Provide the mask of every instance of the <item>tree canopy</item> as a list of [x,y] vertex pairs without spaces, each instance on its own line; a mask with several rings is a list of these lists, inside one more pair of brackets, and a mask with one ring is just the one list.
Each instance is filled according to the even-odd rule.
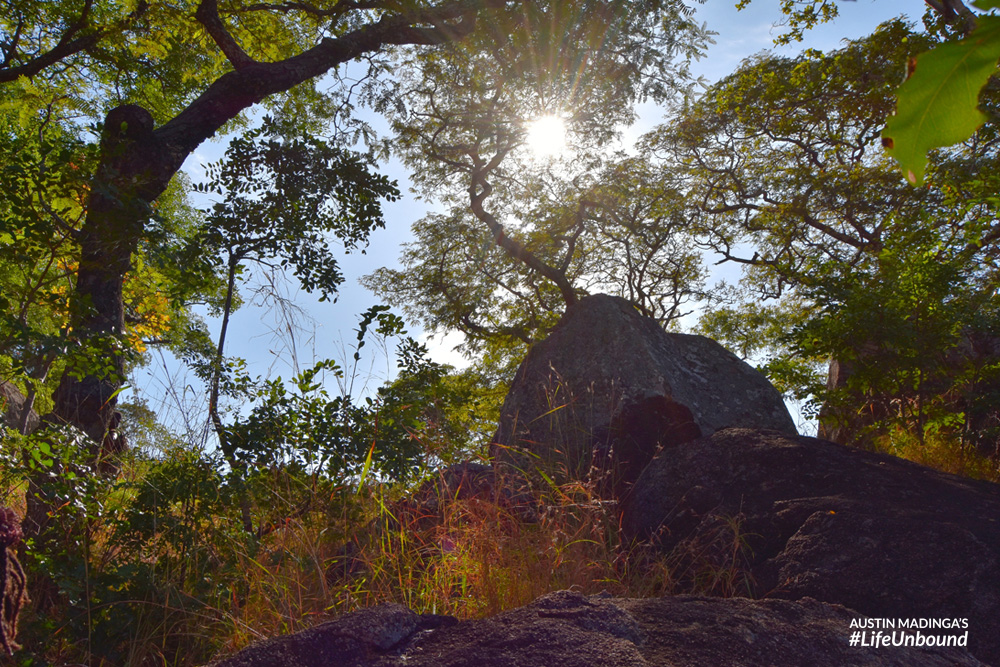
[[[742,303],[733,311],[718,308],[703,320],[705,330],[746,351],[761,350],[783,339],[786,349],[770,358],[771,375],[789,390],[827,405],[827,425],[867,409],[884,428],[896,417],[921,439],[934,409],[942,419],[953,419],[985,386],[982,373],[969,385],[961,368],[985,362],[963,355],[971,340],[993,330],[997,242],[997,105],[992,86],[979,98],[990,123],[964,144],[932,156],[927,187],[914,188],[904,181],[883,149],[880,133],[894,107],[895,77],[911,56],[931,46],[933,38],[896,21],[838,51],[789,59],[766,57],[751,60],[645,139],[647,150],[671,171],[684,170],[694,210],[690,213],[706,246],[724,260],[745,266]],[[832,357],[841,369],[840,379],[824,389],[821,367]],[[773,333],[763,346],[753,326],[768,328]],[[760,299],[779,303],[761,319]],[[784,321],[785,334],[774,337],[774,317]]]
[[[617,14],[595,4],[577,3],[559,15],[537,10],[449,49],[424,55],[403,81],[406,103],[392,111],[398,146],[413,172],[420,193],[444,202],[445,213],[433,213],[413,227],[418,239],[404,252],[402,269],[382,269],[366,279],[366,284],[431,327],[456,329],[467,335],[469,350],[515,340],[520,346],[537,338],[577,296],[596,289],[628,294],[642,309],[666,322],[681,315],[683,305],[699,287],[698,262],[684,242],[678,197],[655,189],[648,180],[654,177],[640,161],[610,154],[619,132],[635,119],[635,104],[647,99],[667,103],[690,88],[689,60],[702,53],[708,34],[692,22],[690,10],[671,4],[650,5],[647,13]],[[569,151],[563,156],[536,156],[529,142],[531,124],[541,118],[556,118],[567,127]],[[608,48],[609,34],[622,39],[616,48]],[[634,196],[645,189],[651,197]]]

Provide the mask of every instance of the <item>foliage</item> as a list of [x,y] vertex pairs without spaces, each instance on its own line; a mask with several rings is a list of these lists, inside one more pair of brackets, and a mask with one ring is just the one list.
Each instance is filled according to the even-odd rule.
[[[927,3],[935,21],[948,25],[960,38],[936,46],[910,59],[907,64],[906,79],[899,87],[896,113],[887,120],[882,138],[889,152],[898,162],[906,179],[914,185],[922,184],[929,150],[967,141],[989,118],[978,109],[980,97],[996,74],[1000,51],[1000,18],[993,13],[976,15],[960,0],[932,0]],[[782,5],[789,30],[774,40],[776,44],[786,44],[803,39],[804,32],[820,23],[831,21],[839,14],[833,0],[783,0]],[[975,0],[971,5],[985,12],[991,12],[1000,6],[995,0]],[[738,5],[741,9],[749,4],[749,0],[741,0]]]
[[208,262],[214,271],[231,265],[240,274],[246,261],[278,260],[280,268],[292,271],[307,292],[319,290],[322,302],[330,298],[344,278],[328,245],[333,236],[349,250],[366,245],[369,232],[384,225],[380,201],[394,201],[400,196],[396,185],[384,176],[372,173],[370,159],[314,137],[302,135],[282,138],[274,120],[268,117],[255,129],[231,140],[223,160],[208,166],[208,182],[195,187],[200,192],[224,195],[224,200],[215,204],[203,223],[186,242],[183,265],[191,268]]
[[[237,278],[245,272],[247,263],[267,264],[276,260],[281,270],[291,270],[307,293],[319,289],[322,301],[328,300],[344,279],[329,243],[334,236],[349,250],[366,243],[371,229],[384,226],[380,201],[398,198],[398,189],[386,177],[371,173],[371,159],[306,135],[279,136],[283,128],[271,118],[265,118],[260,128],[232,140],[222,161],[209,166],[209,183],[197,186],[198,191],[223,195],[225,200],[216,204],[182,250],[185,266],[199,267],[208,276],[221,269],[226,272],[226,287],[219,338],[212,363],[194,363],[196,369],[209,386],[208,409],[221,449],[236,477],[240,477],[245,463],[237,460],[238,438],[246,439],[247,433],[237,433],[223,424],[219,408],[220,393],[239,396],[249,384],[248,379],[232,377],[238,362],[226,361],[224,354],[231,313],[238,307]],[[280,378],[270,387],[273,400],[282,400],[276,394],[282,385]],[[248,531],[253,529],[244,497],[244,523]],[[364,345],[364,332],[371,319],[365,318],[358,346]],[[300,389],[310,380],[300,379]]]
[[[786,18],[787,31],[779,35],[774,41],[777,45],[786,45],[796,41],[802,41],[805,32],[819,24],[833,21],[839,14],[838,8],[834,0],[782,0],[781,9]],[[739,0],[736,6],[741,10],[749,6],[751,0]]]
[[[124,326],[128,315],[123,290],[137,265],[132,261],[157,225],[150,218],[187,156],[211,135],[244,122],[243,112],[257,104],[272,105],[284,130],[313,130],[332,119],[335,134],[370,137],[366,123],[357,121],[354,106],[358,99],[382,109],[394,96],[385,55],[399,45],[436,46],[463,38],[475,29],[480,14],[517,12],[520,3],[445,0],[433,6],[422,2],[343,4],[335,7],[246,5],[208,0],[130,5],[98,0],[77,8],[71,3],[13,3],[0,24],[5,43],[0,82],[30,101],[25,119],[36,109],[48,109],[58,127],[77,130],[92,122],[101,141],[92,142],[94,159],[86,176],[89,181],[72,252],[81,260],[67,265],[76,278],[68,291],[69,317],[66,326],[88,351],[99,349],[112,372],[91,373],[81,353],[70,370],[62,369],[58,389],[53,395],[53,411],[58,419],[79,426],[93,441],[100,441],[113,422],[115,403],[135,351],[142,351],[144,335],[163,333],[163,308],[152,318],[158,324],[128,337]],[[184,333],[162,338],[183,346],[185,354],[203,354],[204,340],[192,319],[174,330]],[[301,278],[312,284],[336,279],[328,262],[299,264]],[[326,95],[314,84],[316,78],[330,71],[340,75],[339,86]],[[337,71],[351,61],[362,61],[360,83]],[[314,243],[296,249],[322,261]],[[156,307],[155,299],[145,299],[145,306]]]
[[853,280],[831,279],[820,287],[806,290],[820,310],[794,332],[798,349],[806,353],[827,352],[852,371],[846,385],[825,396],[828,408],[841,403],[848,410],[857,410],[859,405],[876,419],[869,433],[857,436],[861,442],[871,442],[872,433],[895,429],[908,430],[919,440],[932,431],[946,430],[963,440],[967,417],[961,411],[991,380],[989,371],[984,377],[980,354],[970,340],[984,335],[984,326],[995,330],[989,299],[996,270],[994,263],[969,265],[960,249],[945,244],[926,229],[897,230],[876,257],[877,270],[863,272]]
[[[168,343],[219,378],[224,336],[216,347],[214,364],[206,331],[188,309],[197,300],[229,313],[235,299],[233,281],[242,260],[285,261],[306,287],[328,297],[342,278],[322,233],[339,234],[349,247],[381,221],[373,202],[395,191],[381,177],[372,176],[369,160],[307,137],[332,117],[339,126],[333,144],[344,147],[355,123],[354,95],[378,107],[397,100],[391,85],[362,83],[356,88],[342,70],[342,87],[326,96],[311,82],[320,75],[361,57],[362,75],[377,79],[387,73],[384,54],[397,44],[435,46],[466,36],[483,13],[497,14],[501,22],[518,23],[524,2],[254,7],[212,1],[140,4],[134,8],[118,3],[14,3],[2,19],[6,61],[0,66],[4,100],[30,100],[16,108],[21,126],[16,136],[31,139],[48,125],[79,144],[87,160],[59,155],[78,198],[63,207],[60,193],[37,203],[63,291],[41,305],[30,343],[52,336],[44,351],[70,346],[75,354],[67,368],[42,363],[39,380],[52,377],[59,385],[51,392],[55,418],[78,424],[92,441],[73,450],[100,456],[98,444],[112,423],[123,378],[150,345]],[[285,498],[323,497],[322,471],[355,474],[373,461],[380,475],[407,475],[420,448],[448,434],[449,442],[419,454],[445,458],[467,443],[448,422],[469,394],[458,379],[446,387],[444,370],[421,362],[413,346],[402,351],[412,368],[365,409],[314,386],[315,375],[296,378],[297,390],[273,382],[257,400],[272,410],[232,426],[242,456],[223,476],[219,460],[168,451],[175,459],[142,462],[154,490],[122,487],[116,491],[82,482],[80,471],[96,462],[73,457],[53,446],[55,436],[26,451],[35,469],[25,471],[32,497],[73,510],[58,524],[66,529],[37,542],[37,571],[49,571],[54,599],[48,631],[63,629],[64,636],[88,638],[80,652],[118,663],[129,658],[124,633],[137,630],[125,622],[131,603],[158,600],[163,613],[162,652],[173,652],[178,630],[190,621],[176,622],[183,594],[203,605],[215,599],[201,583],[212,565],[254,562],[253,540],[303,506],[274,507],[279,481],[287,484]],[[173,178],[183,162],[206,137],[244,122],[241,112],[259,103],[275,105],[275,124],[292,142],[269,141],[263,134],[235,142],[231,174],[220,164],[214,183],[227,199],[202,223],[183,200],[184,180]],[[660,31],[660,20],[683,27],[679,3],[636,3],[629,29]],[[248,497],[261,513],[256,532],[231,538],[234,548],[219,545],[234,534],[233,503]],[[315,425],[314,433],[290,433],[277,452],[266,452],[257,436],[285,420]],[[596,18],[579,33],[599,56],[606,26],[601,20],[616,7],[595,3],[584,8]],[[109,508],[131,506],[137,533],[108,532]],[[93,538],[113,535],[95,569]],[[534,31],[556,41],[546,23],[520,31],[521,46]],[[79,491],[97,506],[58,505]],[[252,388],[235,373],[228,387],[234,393]],[[166,601],[153,593],[158,577],[166,577]],[[372,311],[367,324],[399,326]],[[575,3],[543,3],[545,11],[561,12]],[[151,527],[136,518],[150,515],[164,520]],[[148,658],[137,641],[134,658]],[[176,522],[157,511],[167,505]],[[46,262],[24,262],[31,272]],[[321,447],[307,437],[325,436]]]
[[[995,452],[981,449],[974,446],[956,446],[956,438],[953,430],[954,424],[949,424],[944,420],[932,420],[932,428],[920,438],[914,437],[911,431],[899,427],[891,428],[880,434],[876,446],[878,450],[903,458],[934,469],[961,476],[995,482],[1000,481],[1000,472],[997,467]],[[995,442],[996,432],[993,436]]]
[[[247,622],[259,632],[288,632],[308,625],[308,614],[326,614],[332,603],[324,563],[367,520],[357,512],[374,488],[394,479],[412,479],[423,467],[454,459],[473,447],[476,420],[469,412],[470,384],[425,359],[426,350],[405,336],[401,320],[379,305],[363,314],[352,358],[357,365],[368,342],[399,338],[399,375],[367,399],[330,395],[325,379],[345,375],[333,361],[322,362],[296,377],[290,386],[277,379],[263,383],[243,382],[253,393],[253,409],[228,425],[241,468],[231,469],[221,451],[194,449],[155,422],[155,415],[142,405],[123,405],[132,452],[122,463],[122,474],[113,480],[96,474],[87,440],[71,430],[58,443],[51,438],[5,439],[4,480],[16,500],[25,478],[42,474],[55,528],[47,533],[50,544],[42,550],[37,539],[28,543],[33,580],[50,579],[53,604],[44,615],[30,615],[21,635],[26,641],[19,660],[135,665],[151,659],[202,665],[221,649],[226,638],[241,645],[260,636],[247,633]],[[241,499],[248,499],[254,532],[242,529]],[[370,465],[372,481],[362,485],[358,473]]]
[[[985,384],[966,380],[977,362],[962,353],[967,338],[987,329],[996,275],[996,165],[998,158],[996,135],[988,126],[964,147],[934,156],[931,184],[922,190],[907,187],[881,149],[878,132],[892,109],[893,72],[929,39],[896,21],[829,55],[814,53],[793,59],[758,56],[685,109],[677,121],[664,125],[645,139],[647,149],[669,173],[685,173],[699,235],[722,259],[746,267],[741,289],[712,308],[702,321],[702,330],[728,341],[745,356],[756,356],[782,389],[799,398],[813,395],[812,413],[824,405],[826,421],[868,419],[878,430],[898,426],[920,437],[933,424],[952,419],[952,432],[961,439],[961,406]],[[824,388],[816,368],[833,358],[849,377],[836,387]],[[761,306],[760,298],[777,301],[775,306]]]
[[[367,310],[360,324],[354,358],[356,363],[370,330],[382,339],[400,337],[397,349],[398,377],[377,390],[374,396],[359,400],[347,392],[332,397],[325,385],[324,374],[344,381],[344,371],[332,360],[321,361],[292,379],[290,388],[280,377],[266,381],[252,401],[254,406],[250,413],[226,427],[226,437],[238,460],[256,470],[285,465],[337,479],[356,479],[369,467],[384,479],[406,479],[414,473],[417,466],[433,457],[451,458],[455,451],[470,447],[469,434],[448,421],[447,414],[465,404],[468,394],[445,383],[447,368],[425,359],[426,349],[405,335],[401,320],[382,305]],[[432,439],[439,447],[430,448]],[[449,451],[440,448],[446,442]]]
[[0,275],[4,285],[3,295],[0,299],[0,353],[4,356],[9,377],[41,385],[57,360],[58,353],[65,345],[63,329],[69,316],[67,296],[71,288],[73,233],[82,210],[80,200],[85,186],[71,165],[88,160],[85,149],[75,138],[54,128],[33,137],[9,113],[2,116],[6,126],[0,133],[3,150],[2,164],[4,181],[8,186],[0,197]]
[[[69,326],[75,308],[70,302],[79,261],[79,242],[90,186],[88,173],[96,159],[95,146],[87,144],[83,128],[71,125],[56,91],[38,91],[38,97],[0,104],[0,143],[4,144],[0,163],[6,188],[0,194],[0,279],[3,285],[0,312],[0,363],[4,378],[20,386],[38,413],[52,410],[52,395],[61,375],[71,367],[68,351],[76,362],[105,358],[111,349],[137,363],[150,346],[166,345],[174,349],[189,348],[205,327],[189,309],[193,301],[212,300],[219,287],[213,275],[199,278],[176,270],[174,251],[189,229],[191,215],[181,179],[158,202],[154,223],[132,259],[132,271],[123,284],[124,329],[119,336],[86,342]],[[0,96],[12,92],[0,88]],[[96,345],[102,352],[93,354]]]
[[[738,570],[691,553],[664,560],[647,551],[627,561],[619,550],[617,525],[609,506],[592,498],[592,490],[578,484],[546,489],[537,499],[541,515],[526,523],[516,509],[485,499],[440,499],[441,519],[428,521],[427,515],[391,498],[412,491],[412,485],[388,485],[392,467],[383,463],[378,480],[360,487],[348,468],[302,465],[306,455],[277,457],[258,449],[250,474],[237,486],[225,469],[220,454],[180,445],[172,435],[151,428],[144,449],[133,453],[115,482],[95,476],[80,500],[63,507],[64,521],[82,523],[84,530],[66,530],[62,550],[51,550],[32,567],[53,575],[62,604],[47,614],[29,616],[20,636],[25,646],[16,656],[23,663],[141,664],[149,660],[177,664],[203,664],[220,652],[233,651],[261,637],[300,630],[330,615],[389,600],[404,602],[416,610],[479,617],[524,604],[545,591],[572,586],[591,593],[606,590],[633,597],[686,589],[682,579],[704,592],[740,579]],[[297,391],[285,391],[286,407],[300,414],[284,423],[299,424],[310,418],[308,402],[323,393],[316,389],[311,397]],[[248,488],[259,532],[241,530],[235,496]],[[392,386],[399,396],[429,391],[425,379],[403,375]],[[425,444],[429,424],[415,420],[405,430]],[[413,416],[407,403],[395,413],[384,404],[378,415]],[[320,378],[307,372],[299,380],[307,391]],[[39,465],[56,465],[46,451],[39,451]],[[295,452],[288,434],[278,451]],[[370,325],[375,326],[384,310],[373,310]],[[373,422],[372,409],[361,415],[362,422]],[[437,375],[441,370],[426,366],[417,370]],[[392,331],[391,317],[381,320]]]

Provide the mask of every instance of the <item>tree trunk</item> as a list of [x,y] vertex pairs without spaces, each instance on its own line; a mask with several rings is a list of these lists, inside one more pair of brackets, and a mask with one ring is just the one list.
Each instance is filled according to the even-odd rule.
[[[165,188],[171,176],[153,167],[164,164],[154,137],[152,116],[139,106],[129,105],[113,109],[106,117],[98,169],[93,180],[87,214],[81,233],[81,251],[75,288],[72,296],[67,367],[53,396],[54,408],[47,421],[75,426],[88,437],[88,459],[96,466],[108,452],[101,451],[107,444],[118,442],[107,433],[115,418],[116,397],[125,376],[124,313],[122,286],[149,217],[150,204]],[[59,534],[79,518],[56,512],[58,503],[49,485],[49,470],[41,469],[29,475],[25,529],[34,539],[39,553],[48,553],[61,538]],[[54,597],[54,583],[38,580],[35,585],[38,608],[43,609]],[[58,436],[50,439],[55,472],[75,462],[62,460]],[[100,465],[100,474],[113,475],[117,467]]]
[[236,493],[240,507],[242,523],[245,531],[250,534],[254,533],[250,502],[246,490],[244,473],[246,466],[238,461],[235,450],[229,439],[227,430],[221,419],[218,407],[222,369],[224,361],[224,350],[235,290],[236,271],[241,259],[237,255],[230,254],[228,262],[227,279],[227,287],[221,326],[210,386],[209,403],[209,414],[219,441],[219,446],[234,475],[236,475],[238,485]]
[[131,257],[137,248],[149,217],[151,203],[165,188],[171,176],[164,174],[150,114],[139,106],[128,105],[112,110],[107,116],[101,144],[100,163],[93,182],[87,214],[81,236],[81,251],[76,284],[71,306],[71,339],[77,343],[70,351],[70,362],[54,395],[54,416],[58,422],[78,426],[96,445],[103,442],[114,412],[117,393],[123,382],[125,371],[123,282],[131,267]]

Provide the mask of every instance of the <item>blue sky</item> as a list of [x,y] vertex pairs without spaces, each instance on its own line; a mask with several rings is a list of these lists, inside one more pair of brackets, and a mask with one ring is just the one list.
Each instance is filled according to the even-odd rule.
[[[408,190],[407,174],[397,161],[384,165],[384,172],[398,180],[405,195],[402,200],[385,206],[386,229],[373,232],[367,252],[343,256],[341,264],[347,279],[336,303],[320,303],[311,295],[290,290],[287,294],[301,328],[293,337],[288,334],[287,310],[257,306],[251,289],[243,289],[247,304],[233,317],[226,353],[247,359],[251,375],[291,377],[296,367],[307,368],[318,359],[333,358],[341,362],[349,358],[359,314],[379,300],[357,283],[358,278],[380,266],[396,264],[401,244],[410,239],[410,225],[426,213],[428,205],[417,201]],[[803,43],[775,49],[773,39],[783,30],[773,26],[782,19],[778,1],[754,0],[746,10],[736,11],[735,0],[708,0],[697,9],[697,19],[717,33],[706,57],[694,65],[694,72],[711,83],[733,71],[743,59],[766,49],[792,56],[807,47],[825,50],[837,48],[843,40],[865,36],[882,22],[905,13],[916,22],[923,14],[923,3],[913,0],[859,0],[838,2],[840,15],[835,21],[808,32]],[[153,365],[136,373],[132,383],[158,412],[176,407],[177,399],[169,396],[187,396],[192,406],[205,399],[196,380],[184,376],[174,361],[166,357],[166,364],[154,354]],[[367,365],[360,368],[354,394],[362,393],[365,380],[372,390],[392,373],[392,361],[366,348]],[[195,181],[200,180],[203,164],[218,159],[224,149],[224,139],[203,145],[184,166]],[[435,359],[451,363],[462,361],[452,350],[456,338],[427,340]],[[641,120],[625,134],[635,138],[661,119],[657,108],[650,106],[640,109]],[[411,335],[420,333],[419,328],[411,324]],[[218,322],[212,322],[213,333],[217,332]]]
[[905,14],[918,23],[924,12],[924,3],[917,0],[841,0],[837,2],[839,16],[834,22],[816,27],[807,33],[803,42],[780,48],[774,46],[773,39],[784,30],[773,25],[782,20],[778,2],[771,0],[753,0],[746,9],[739,11],[731,0],[707,0],[698,10],[697,17],[718,33],[715,45],[710,48],[708,55],[698,66],[699,73],[713,81],[733,71],[744,58],[763,50],[773,50],[782,55],[793,55],[808,47],[823,50],[837,48],[844,39],[854,39],[870,34],[879,23]]

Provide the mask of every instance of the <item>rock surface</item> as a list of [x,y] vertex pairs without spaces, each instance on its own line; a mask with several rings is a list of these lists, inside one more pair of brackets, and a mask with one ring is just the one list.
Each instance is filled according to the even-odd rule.
[[[26,398],[12,383],[4,381],[0,383],[0,406],[3,410],[3,425],[15,431],[19,430],[23,412],[23,408]],[[38,428],[40,421],[38,414],[31,410],[28,416],[27,429],[29,433]]]
[[214,667],[357,667],[376,664],[379,656],[420,632],[456,622],[454,618],[438,616],[420,616],[399,604],[385,604],[356,612],[292,635],[274,638],[257,643],[224,660],[212,663]]
[[626,469],[639,472],[659,445],[671,446],[728,426],[769,428],[792,434],[797,432],[779,393],[762,375],[714,341],[705,337],[665,332],[653,319],[643,316],[623,298],[594,294],[571,306],[549,337],[533,346],[519,368],[501,411],[500,421],[491,449],[496,461],[524,469],[540,464],[568,479],[585,479],[591,466],[595,437],[599,448],[613,449],[618,432],[616,416],[626,412],[649,413],[643,401],[660,400],[658,421],[646,430],[655,434],[656,442],[644,442],[635,447]]
[[910,647],[875,648],[849,645],[850,625],[859,615],[842,607],[809,600],[796,601],[702,598],[685,596],[649,599],[621,599],[562,591],[547,595],[526,606],[488,619],[460,622],[444,617],[421,617],[395,604],[354,613],[295,635],[262,642],[218,663],[215,667],[308,667],[324,665],[343,667],[681,667],[764,665],[867,665],[871,666],[936,665],[983,665],[960,648],[917,649]]
[[756,597],[798,599],[806,596],[846,606],[872,617],[911,618],[969,618],[969,650],[986,662],[1000,662],[1000,486],[941,473],[901,459],[875,454],[817,439],[749,429],[728,429],[664,452],[644,470],[622,507],[622,528],[629,539],[653,539],[662,549],[681,558],[688,552],[705,559],[705,547],[718,540],[720,522],[738,526],[746,547],[743,552]]

